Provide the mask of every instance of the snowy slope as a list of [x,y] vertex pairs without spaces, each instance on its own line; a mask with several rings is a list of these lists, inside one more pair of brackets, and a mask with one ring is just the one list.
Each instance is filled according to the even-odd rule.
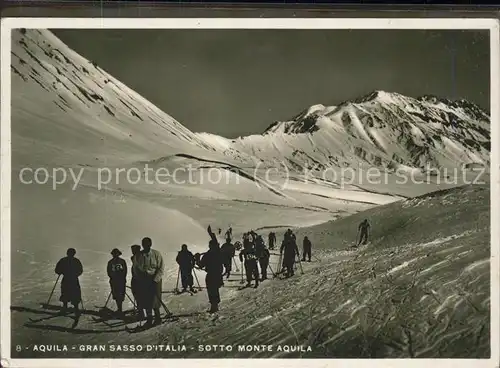
[[200,151],[204,154],[216,150],[157,107],[94,64],[69,48],[49,31],[31,29],[12,32],[12,38],[12,119],[14,162],[32,162],[37,159],[51,163],[91,164],[95,165],[154,158],[171,153]]
[[[302,263],[304,272],[285,280],[273,279],[261,283],[258,289],[238,290],[240,274],[233,274],[221,290],[222,300],[218,319],[212,320],[203,311],[207,309],[206,291],[196,295],[165,296],[164,301],[179,320],[145,332],[133,334],[124,331],[124,322],[119,320],[107,321],[94,320],[98,314],[93,310],[86,311],[76,328],[71,329],[72,320],[53,311],[36,310],[36,304],[13,307],[15,325],[27,324],[13,331],[13,343],[66,343],[70,332],[72,344],[175,344],[186,344],[187,352],[89,352],[37,353],[37,357],[98,358],[111,357],[132,358],[220,358],[224,357],[283,358],[301,357],[310,358],[487,358],[490,354],[490,196],[489,186],[467,186],[383,206],[336,221],[296,231],[299,241],[306,234],[313,240],[313,262]],[[358,224],[367,216],[374,226],[371,245],[358,251],[345,250],[352,243]],[[307,353],[278,351],[278,345],[311,346],[313,350]],[[197,346],[201,345],[234,345],[233,351],[213,350],[209,352],[199,352]],[[88,284],[96,277],[86,277],[84,282],[87,299],[98,294]],[[100,299],[91,299],[95,305],[103,305],[107,295],[101,291]],[[240,353],[235,345],[260,347]],[[273,254],[271,264],[276,271],[278,259]],[[19,292],[26,292],[26,284],[19,283]],[[24,350],[19,357],[34,357]],[[282,239],[284,228],[277,231],[278,239]],[[52,284],[48,280],[44,289],[49,290]],[[273,345],[271,352],[261,346]],[[19,302],[27,303],[25,298],[19,298]]]
[[284,160],[290,170],[299,170],[304,167],[314,167],[320,170],[330,167],[358,167],[366,165],[390,169],[458,168],[468,164],[478,163],[485,166],[489,166],[490,129],[488,115],[477,106],[464,100],[451,101],[431,96],[425,96],[417,99],[383,91],[376,91],[366,96],[334,106],[314,105],[291,120],[272,124],[262,135],[255,135],[239,139],[234,142],[234,148],[254,155],[272,165],[275,160]]

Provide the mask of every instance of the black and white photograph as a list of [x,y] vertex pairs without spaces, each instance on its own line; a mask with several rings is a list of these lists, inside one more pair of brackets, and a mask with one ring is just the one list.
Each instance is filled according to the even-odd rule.
[[350,19],[245,19],[236,24],[227,19],[58,19],[12,19],[2,23],[2,258],[2,357],[34,364],[37,360],[92,359],[255,358],[321,359],[414,358],[479,359],[486,363],[498,360],[498,230],[492,223],[498,220],[498,85],[498,22],[486,19],[410,20]]

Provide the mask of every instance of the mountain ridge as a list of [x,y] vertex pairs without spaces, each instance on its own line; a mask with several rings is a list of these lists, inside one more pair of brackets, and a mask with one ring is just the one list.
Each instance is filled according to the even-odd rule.
[[[365,167],[379,168],[381,172],[407,171],[425,173],[427,165],[437,168],[471,165],[489,166],[489,118],[475,105],[466,101],[451,102],[445,99],[429,96],[418,99],[384,91],[374,91],[356,99],[333,106],[318,104],[308,107],[289,121],[278,122],[263,133],[232,139],[209,133],[194,133],[175,119],[107,73],[94,63],[72,50],[48,30],[30,30],[13,32],[12,52],[13,110],[13,162],[18,166],[37,163],[86,167],[135,166],[150,162],[156,169],[207,168],[207,163],[218,168],[234,168],[228,175],[237,174],[251,184],[269,181],[269,170],[276,169],[277,182],[265,186],[273,198],[280,201],[292,192],[308,192],[307,201],[314,201],[310,194],[346,198],[339,190],[346,167],[358,172]],[[395,189],[358,186],[347,186],[357,197],[362,191],[388,193]],[[199,191],[200,195],[223,195],[229,187]],[[238,198],[245,193],[234,187],[232,198]],[[251,199],[262,201],[260,188]],[[297,182],[310,183],[307,190]],[[336,177],[325,177],[324,172],[334,173]],[[285,196],[275,194],[284,192],[284,184],[288,185]],[[308,175],[312,175],[316,182],[307,181]],[[407,192],[398,191],[397,195],[409,196]],[[185,191],[178,186],[168,190]]]
[[[274,141],[286,140],[288,146],[295,145],[298,149],[292,149],[292,154],[298,151],[310,158],[315,157],[316,147],[324,148],[325,152],[319,160],[326,167],[339,165],[327,162],[331,155],[336,161],[351,155],[345,164],[351,167],[363,162],[378,167],[392,168],[403,167],[421,170],[427,165],[433,168],[456,167],[474,164],[489,165],[490,134],[490,118],[479,106],[463,99],[454,101],[429,95],[414,98],[391,92],[375,91],[356,99],[344,102],[336,106],[313,105],[305,109],[291,120],[274,122],[260,135],[255,135],[239,138],[235,142],[241,149],[258,156],[258,147],[266,144],[265,140]],[[273,146],[276,151],[287,151],[283,143],[281,147]],[[300,161],[295,163],[302,167],[305,163]],[[285,157],[289,156],[290,152],[281,155]],[[328,136],[329,143],[323,139]],[[342,141],[348,141],[342,147]]]

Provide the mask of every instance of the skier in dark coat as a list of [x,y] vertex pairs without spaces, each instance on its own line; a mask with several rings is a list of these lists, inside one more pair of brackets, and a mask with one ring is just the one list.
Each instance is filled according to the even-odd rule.
[[257,238],[258,234],[253,230],[251,230],[249,234],[250,236],[250,240],[253,245],[255,245]]
[[269,249],[272,250],[274,249],[276,241],[276,234],[274,232],[270,232],[268,237],[268,241]]
[[358,233],[360,234],[359,241],[360,242],[357,242],[356,246],[359,246],[361,244],[365,245],[368,241],[368,240],[370,233],[370,228],[371,228],[370,224],[366,218],[365,220],[360,223],[358,227]]
[[302,261],[306,262],[306,257],[308,257],[308,261],[311,262],[312,252],[312,244],[310,240],[309,240],[307,236],[305,236],[303,240],[303,254]]
[[262,281],[267,279],[267,270],[269,266],[270,255],[269,251],[266,247],[263,239],[261,235],[257,236],[257,237],[255,249],[259,264],[260,268],[261,275],[261,279]]
[[284,235],[284,237],[285,239],[290,238],[294,240],[294,241],[296,240],[296,236],[291,229],[287,229],[287,230]]
[[137,312],[141,320],[145,317],[144,313],[143,302],[144,297],[142,293],[143,293],[143,286],[145,275],[141,273],[138,267],[139,263],[141,262],[140,258],[142,257],[141,249],[141,245],[132,245],[131,248],[132,253],[131,260],[132,264],[131,269],[132,278],[131,279],[131,288],[134,299],[136,304]]
[[232,227],[228,227],[230,228],[227,230],[225,234],[226,238],[227,241],[231,242],[232,238]]
[[181,280],[182,288],[182,292],[186,292],[188,287],[191,292],[195,292],[193,285],[194,284],[193,275],[193,269],[195,265],[195,259],[192,253],[188,249],[187,245],[183,243],[181,250],[178,254],[175,261],[179,264]]
[[67,251],[67,256],[59,260],[55,268],[55,273],[63,276],[61,283],[61,293],[60,300],[63,304],[64,311],[66,310],[69,302],[73,305],[75,310],[75,314],[79,315],[80,313],[78,306],[82,300],[81,295],[81,290],[78,278],[83,272],[83,267],[79,259],[75,257],[77,251],[73,248],[69,248]]
[[117,305],[117,312],[121,314],[123,311],[122,306],[125,298],[126,288],[127,264],[120,256],[122,252],[115,248],[110,252],[113,257],[107,264],[107,273],[109,278],[109,282],[111,287],[111,294]]
[[228,278],[230,277],[231,269],[232,271],[232,266],[233,258],[235,254],[235,246],[230,242],[230,238],[228,237],[225,242],[221,247],[221,254],[223,258],[224,271],[224,275]]
[[208,232],[211,238],[209,242],[209,250],[200,258],[198,253],[195,257],[199,268],[203,269],[206,273],[205,281],[209,300],[211,307],[208,313],[215,313],[219,311],[220,295],[219,290],[223,283],[223,260],[219,244],[215,235],[212,231],[210,225],[208,228]]
[[243,247],[245,248],[240,252],[239,256],[240,262],[244,262],[247,283],[246,285],[248,288],[251,284],[252,279],[255,279],[255,288],[257,288],[259,284],[259,272],[257,264],[257,256],[253,247],[252,247],[250,242],[246,242]]
[[280,249],[280,253],[283,254],[283,266],[285,273],[286,277],[294,276],[294,266],[296,258],[299,253],[296,242],[290,234],[289,236],[285,237]]

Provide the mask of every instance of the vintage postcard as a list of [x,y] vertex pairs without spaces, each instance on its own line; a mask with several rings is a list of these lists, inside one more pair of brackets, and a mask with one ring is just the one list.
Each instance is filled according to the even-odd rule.
[[297,366],[309,358],[314,365],[375,365],[369,358],[391,359],[392,365],[440,364],[450,366],[494,367],[498,362],[499,50],[499,23],[489,19],[182,19],[3,18],[1,32],[1,323],[1,359],[5,367],[157,366],[206,365],[193,358],[225,358],[207,364],[251,366],[251,358],[289,358],[262,364]]

